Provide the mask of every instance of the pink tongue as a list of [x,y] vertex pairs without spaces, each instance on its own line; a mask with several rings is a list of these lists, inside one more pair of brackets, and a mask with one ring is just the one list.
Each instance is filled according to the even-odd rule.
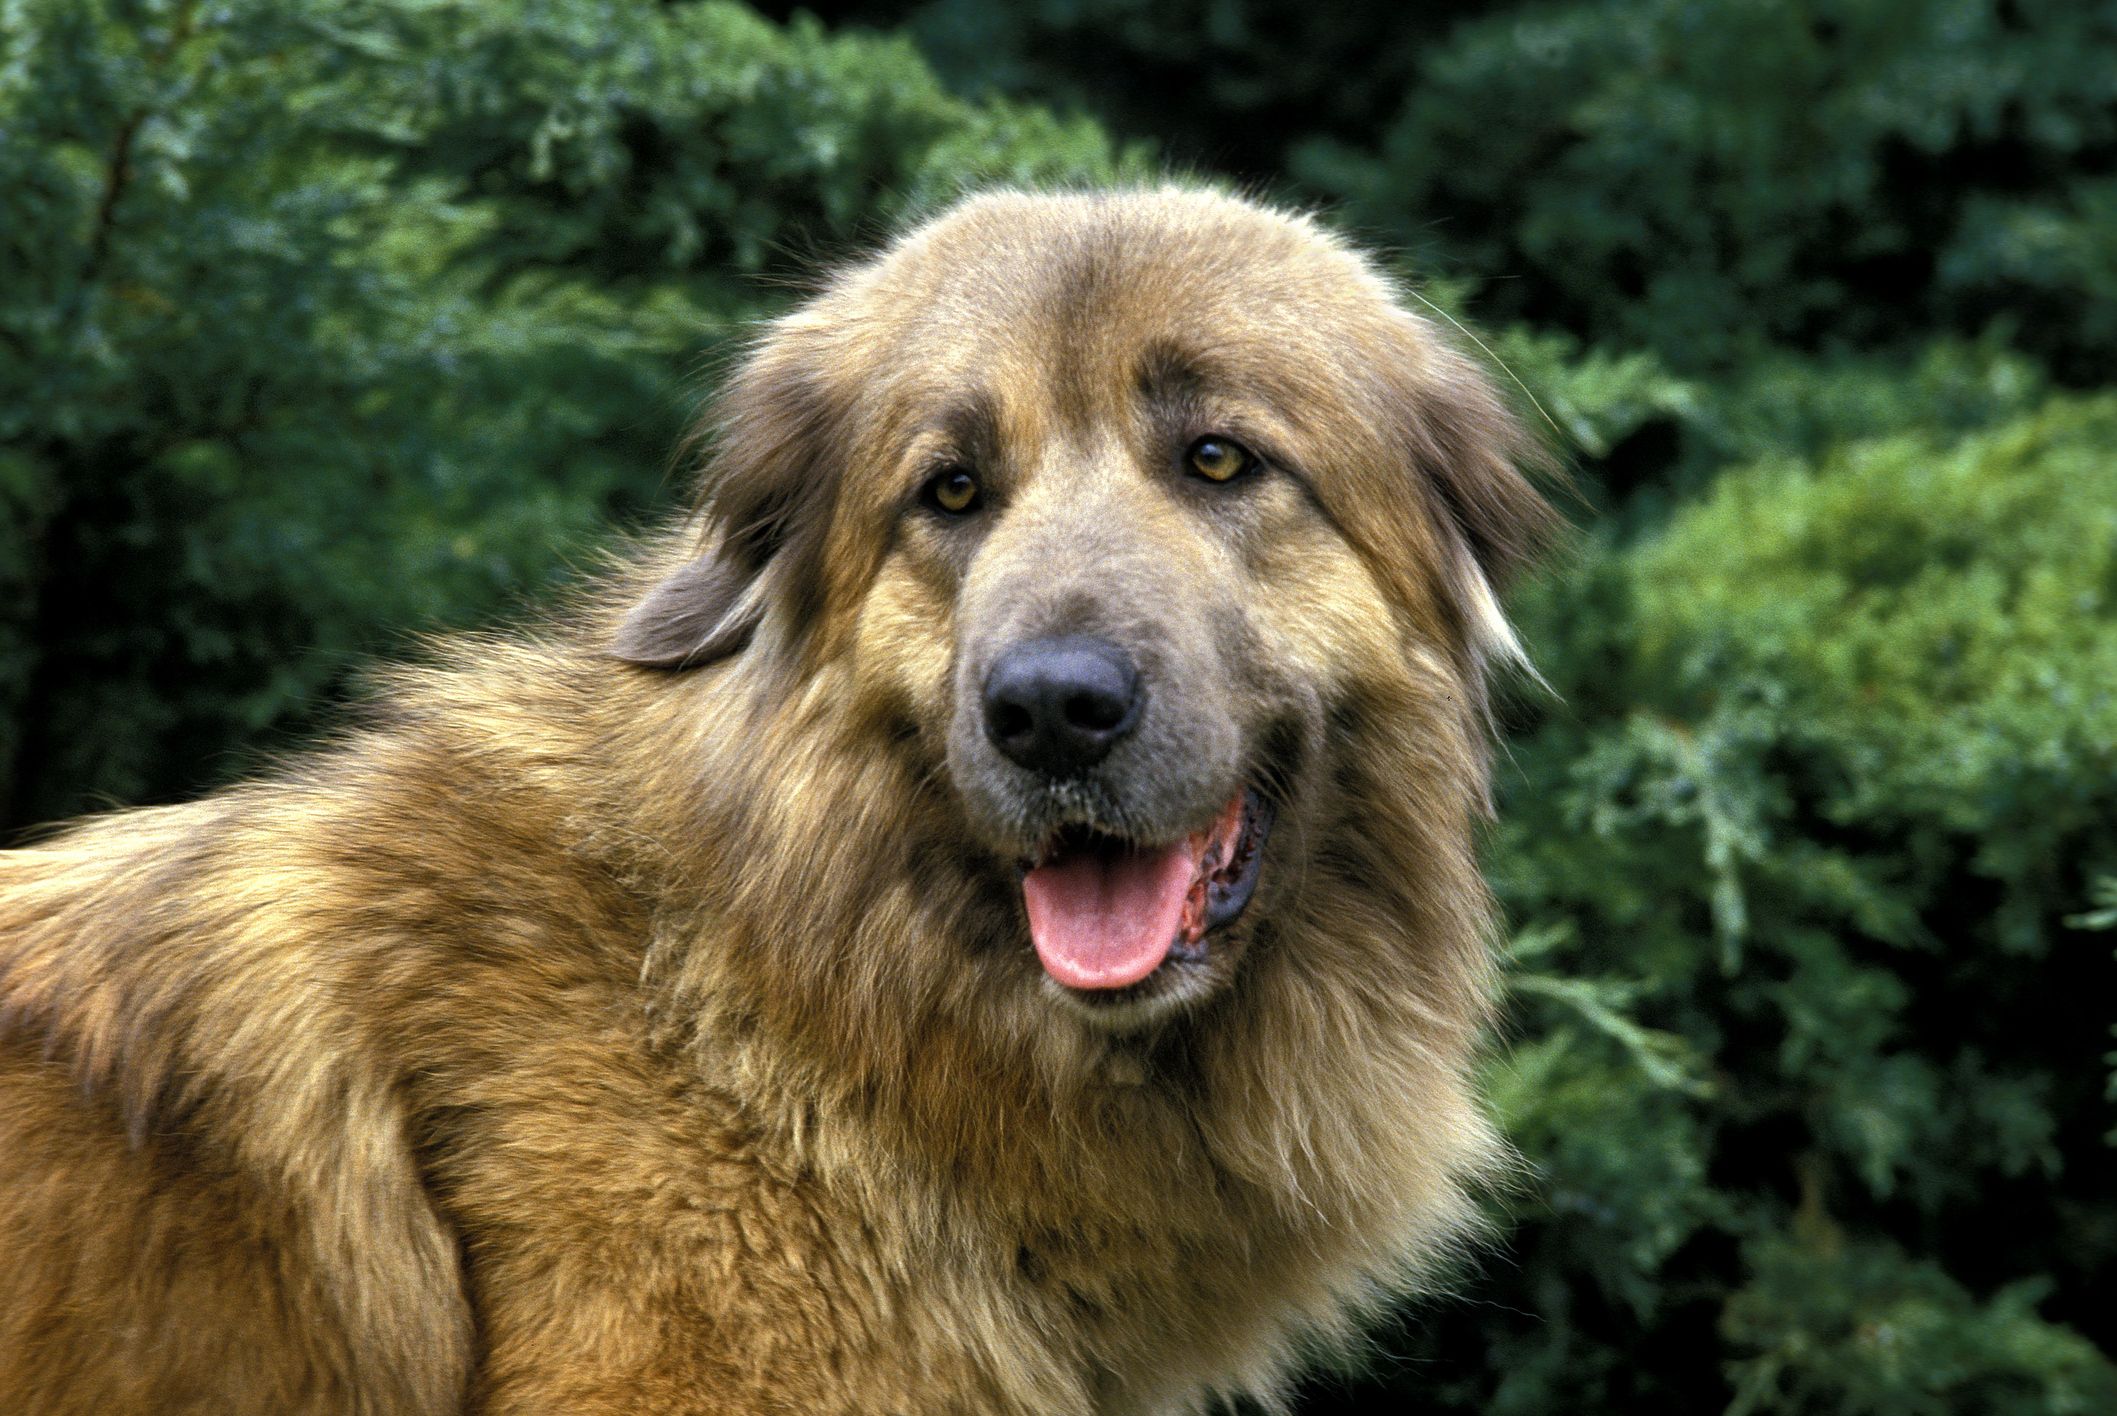
[[1177,936],[1196,871],[1196,858],[1188,840],[1158,850],[1106,855],[1085,851],[1029,870],[1022,883],[1033,943],[1045,969],[1057,982],[1076,989],[1116,989],[1142,980],[1164,961]]

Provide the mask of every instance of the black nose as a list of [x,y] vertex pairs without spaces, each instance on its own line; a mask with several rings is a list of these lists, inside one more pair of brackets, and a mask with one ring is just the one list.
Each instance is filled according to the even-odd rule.
[[1100,762],[1137,723],[1141,700],[1139,677],[1130,658],[1112,643],[1092,637],[1059,637],[1031,641],[1011,647],[994,663],[983,686],[986,735],[1003,754],[1021,766],[1057,779],[1078,774]]

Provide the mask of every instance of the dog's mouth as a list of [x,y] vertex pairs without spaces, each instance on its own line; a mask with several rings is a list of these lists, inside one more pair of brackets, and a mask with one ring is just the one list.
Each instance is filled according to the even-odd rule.
[[1090,828],[1067,828],[1050,840],[1022,876],[1022,890],[1035,950],[1049,977],[1069,989],[1097,992],[1129,988],[1171,962],[1203,959],[1207,935],[1240,917],[1258,882],[1263,848],[1274,818],[1269,799],[1247,787],[1232,797],[1209,827],[1165,846],[1145,847]]

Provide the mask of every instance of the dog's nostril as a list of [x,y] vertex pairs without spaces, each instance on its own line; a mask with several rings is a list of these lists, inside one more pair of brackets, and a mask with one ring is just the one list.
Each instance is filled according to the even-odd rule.
[[989,726],[996,735],[1007,738],[1020,737],[1032,731],[1034,725],[1032,715],[1028,709],[1016,703],[1002,703],[995,706],[989,716]]
[[1106,731],[1116,726],[1123,718],[1127,705],[1123,699],[1113,694],[1087,692],[1068,696],[1063,705],[1063,713],[1068,723],[1084,728]]
[[1108,641],[1076,636],[1030,641],[1011,648],[994,663],[983,690],[987,738],[1011,761],[1054,778],[1075,775],[1097,764],[1136,725],[1142,697],[1138,674],[1129,656]]

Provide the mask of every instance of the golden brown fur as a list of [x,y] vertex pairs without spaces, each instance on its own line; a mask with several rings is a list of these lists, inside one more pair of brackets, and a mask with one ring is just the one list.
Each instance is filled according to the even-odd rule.
[[[0,1402],[8,1412],[1139,1413],[1197,1409],[1216,1392],[1274,1392],[1306,1338],[1329,1335],[1444,1256],[1469,1223],[1464,1190],[1496,1154],[1467,1078],[1489,997],[1488,910],[1470,839],[1485,794],[1484,672],[1512,649],[1490,589],[1545,516],[1513,465],[1520,443],[1485,383],[1357,257],[1309,223],[1214,195],[1168,190],[1093,197],[984,196],[913,233],[765,332],[719,405],[698,524],[641,548],[574,617],[537,635],[462,641],[388,680],[366,727],[286,773],[188,806],[114,814],[0,859]],[[1167,695],[1224,725],[1210,773],[1166,732],[1128,812],[1171,831],[1253,766],[1285,797],[1257,898],[1193,991],[1118,1026],[1088,1019],[1036,970],[1006,865],[1033,826],[953,731],[966,645],[1028,617],[1071,613],[1167,646]],[[1300,470],[1221,500],[1159,472],[1164,411],[1245,420]],[[980,543],[911,519],[905,503],[938,436],[979,439],[999,504]]]

